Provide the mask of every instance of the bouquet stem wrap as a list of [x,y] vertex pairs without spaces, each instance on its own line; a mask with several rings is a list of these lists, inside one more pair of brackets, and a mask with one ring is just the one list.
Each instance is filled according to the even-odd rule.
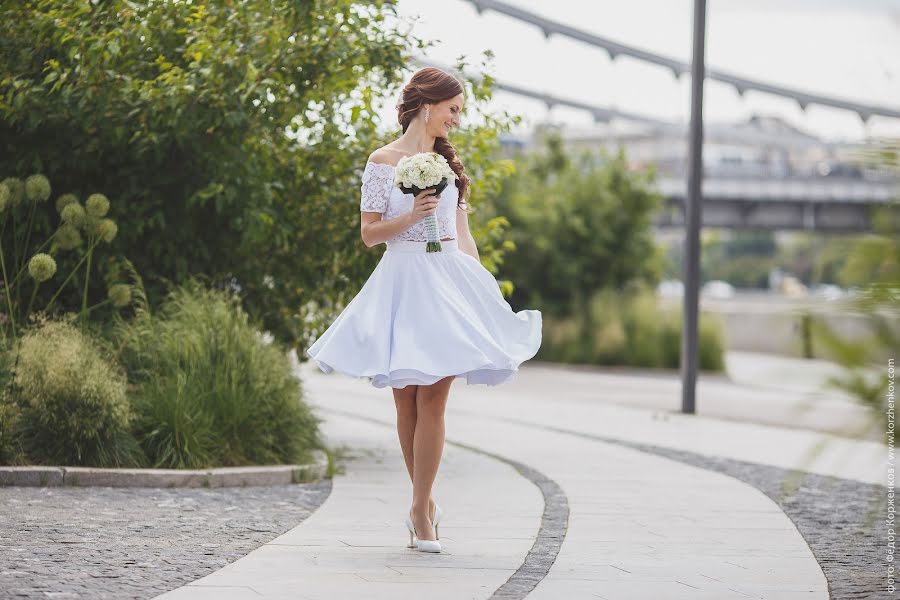
[[427,241],[426,246],[426,252],[433,252],[442,251],[438,229],[437,220],[435,215],[428,215],[424,220]]

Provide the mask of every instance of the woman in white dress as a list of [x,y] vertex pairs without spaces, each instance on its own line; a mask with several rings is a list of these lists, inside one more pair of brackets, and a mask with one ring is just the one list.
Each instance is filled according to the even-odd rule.
[[[368,280],[333,323],[306,351],[325,374],[336,370],[352,377],[367,378],[375,388],[391,386],[395,402],[400,445],[413,486],[412,505],[405,522],[410,534],[410,546],[426,552],[441,552],[437,527],[442,513],[431,495],[445,440],[444,413],[452,381],[464,376],[468,384],[498,385],[511,378],[521,363],[535,356],[542,340],[542,316],[540,310],[513,311],[492,274],[481,265],[476,245],[469,229],[466,199],[470,184],[462,162],[447,137],[452,127],[458,127],[465,99],[461,82],[439,69],[429,67],[418,70],[404,88],[397,107],[402,136],[371,154],[361,175],[361,238],[368,248],[386,242],[386,250]],[[446,158],[458,178],[438,195],[428,196],[436,190],[425,190],[414,198],[394,185],[394,169],[401,158],[433,150]],[[434,214],[437,219],[442,251],[426,253],[425,217]]]

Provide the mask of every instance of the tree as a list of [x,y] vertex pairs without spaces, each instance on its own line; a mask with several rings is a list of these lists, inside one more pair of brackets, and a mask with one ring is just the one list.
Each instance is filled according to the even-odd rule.
[[511,303],[520,306],[538,306],[552,314],[561,316],[586,307],[588,298],[603,288],[622,288],[641,283],[655,285],[660,276],[662,256],[653,239],[652,228],[654,212],[661,204],[661,196],[649,188],[654,172],[629,172],[623,151],[614,156],[584,152],[573,157],[566,152],[558,135],[550,134],[543,139],[541,150],[517,160],[515,174],[506,180],[494,207],[497,214],[508,215],[515,251],[506,258],[503,272],[516,284]]
[[701,279],[705,281],[722,279],[739,287],[749,287],[764,288],[768,287],[768,275],[773,266],[777,248],[774,233],[770,231],[748,231],[720,232],[716,231],[704,244],[701,260]]
[[[340,299],[355,290],[376,259],[358,239],[358,180],[365,157],[377,140],[374,103],[398,83],[409,49],[423,42],[389,23],[395,7],[391,1],[355,2],[351,0],[219,0],[193,3],[65,0],[0,0],[0,178],[44,173],[60,192],[71,192],[82,198],[99,189],[110,197],[120,232],[111,249],[131,258],[145,279],[150,300],[159,303],[169,285],[203,273],[217,286],[239,288],[246,310],[282,341],[294,342],[305,328],[296,308],[313,296]],[[52,206],[35,217],[35,236],[51,233]],[[82,291],[74,287],[68,291],[79,299]]]

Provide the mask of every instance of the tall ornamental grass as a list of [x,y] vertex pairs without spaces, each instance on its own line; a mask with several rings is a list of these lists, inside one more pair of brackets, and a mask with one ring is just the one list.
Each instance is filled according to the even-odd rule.
[[27,464],[27,459],[17,432],[21,410],[9,393],[12,384],[14,361],[14,355],[9,351],[12,344],[12,338],[0,338],[0,465],[10,465]]
[[181,468],[303,462],[309,458],[309,449],[323,446],[318,431],[318,420],[302,399],[301,383],[292,373],[285,349],[278,343],[266,344],[241,307],[239,298],[229,293],[206,289],[194,280],[170,293],[158,316],[141,311],[133,321],[118,323],[114,330],[121,348],[119,356],[136,388],[132,397],[137,416],[133,430],[153,467]]
[[16,463],[14,451],[22,450],[32,464],[77,465],[108,467],[141,465],[143,456],[129,432],[132,415],[126,395],[126,376],[110,358],[104,348],[69,321],[52,321],[40,316],[18,341],[17,361],[12,367],[12,382],[4,390],[1,412],[4,429],[0,441],[6,459]]

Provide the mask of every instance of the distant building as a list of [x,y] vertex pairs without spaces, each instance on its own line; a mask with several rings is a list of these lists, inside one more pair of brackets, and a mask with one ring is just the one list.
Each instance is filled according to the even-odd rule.
[[[866,166],[866,156],[875,154],[873,144],[827,141],[800,130],[780,118],[756,115],[741,123],[709,123],[704,126],[704,170],[702,219],[704,227],[720,227],[736,229],[828,231],[845,233],[871,231],[870,206],[887,204],[900,196],[900,172]],[[687,131],[683,125],[653,120],[633,121],[615,119],[590,126],[575,127],[548,123],[521,134],[502,137],[501,142],[506,155],[522,154],[537,146],[540,138],[549,131],[556,131],[569,149],[602,149],[612,154],[623,148],[630,168],[643,169],[655,164],[657,175],[654,186],[665,197],[665,208],[658,213],[657,225],[662,228],[680,228],[684,226],[687,194]]]
[[[704,127],[704,170],[707,178],[762,178],[766,179],[827,177],[844,179],[885,178],[887,174],[868,172],[860,165],[861,151],[871,146],[855,143],[829,142],[802,131],[778,117],[755,115],[743,123],[707,123]],[[504,136],[500,141],[510,154],[528,150],[545,130],[554,130],[560,133],[568,146],[575,148],[602,148],[614,153],[620,146],[624,148],[630,165],[636,169],[655,163],[661,176],[681,179],[686,171],[687,159],[686,125],[672,123],[649,123],[615,120],[608,123],[600,122],[588,128],[545,124],[526,134]]]

